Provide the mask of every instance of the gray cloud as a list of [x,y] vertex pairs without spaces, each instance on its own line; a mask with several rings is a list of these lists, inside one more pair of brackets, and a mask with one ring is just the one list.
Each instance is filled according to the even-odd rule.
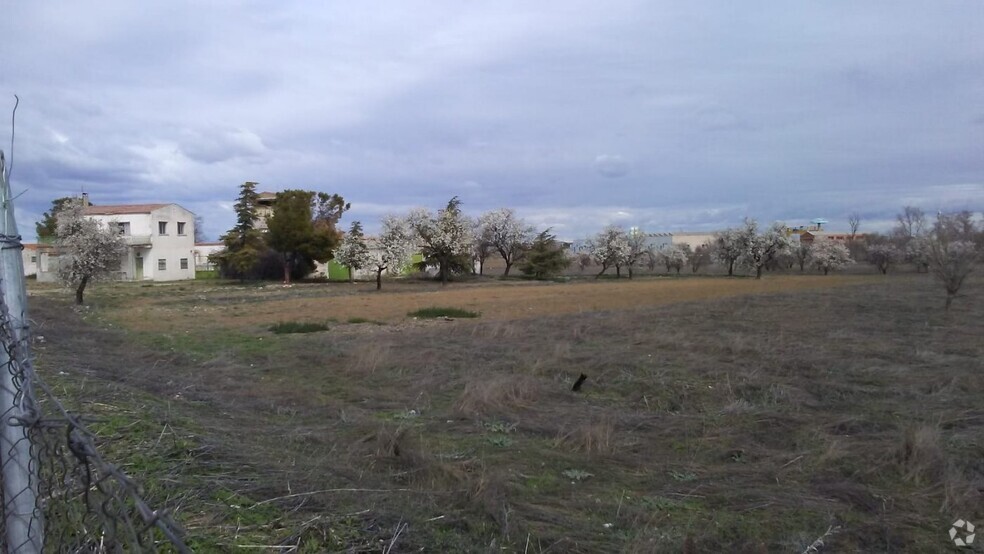
[[350,217],[372,229],[382,214],[417,205],[437,207],[458,194],[471,213],[506,205],[572,235],[594,232],[609,221],[670,230],[735,225],[746,215],[765,221],[827,217],[835,224],[848,212],[863,208],[868,219],[887,221],[904,203],[984,210],[981,115],[984,111],[984,41],[978,40],[979,11],[970,3],[928,7],[922,2],[813,3],[777,10],[767,2],[654,3],[633,1],[464,4],[450,2],[312,6],[306,2],[204,4],[183,0],[156,5],[102,0],[88,5],[24,3],[10,5],[0,23],[6,45],[0,93],[21,95],[14,188],[29,191],[17,201],[25,231],[55,197],[86,190],[98,202],[177,201],[205,216],[209,235],[216,236],[234,222],[230,205],[241,182],[253,179],[269,190],[302,187],[341,193],[354,204]]
[[603,176],[609,178],[617,178],[626,176],[629,171],[628,164],[622,156],[616,155],[603,154],[596,157],[594,163],[597,172]]

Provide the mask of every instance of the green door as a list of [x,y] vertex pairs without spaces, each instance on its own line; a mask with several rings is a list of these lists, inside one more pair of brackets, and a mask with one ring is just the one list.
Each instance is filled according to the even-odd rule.
[[139,281],[143,279],[143,258],[138,254],[135,259],[135,280]]

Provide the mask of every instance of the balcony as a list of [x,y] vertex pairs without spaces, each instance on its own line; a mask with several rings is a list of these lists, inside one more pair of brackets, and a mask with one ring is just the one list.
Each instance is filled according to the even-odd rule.
[[127,246],[151,246],[151,234],[146,235],[123,235],[123,238]]

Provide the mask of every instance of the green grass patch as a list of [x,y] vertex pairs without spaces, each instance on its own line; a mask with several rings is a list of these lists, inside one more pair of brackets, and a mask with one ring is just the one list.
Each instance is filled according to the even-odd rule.
[[195,280],[206,279],[218,279],[219,275],[218,270],[196,270],[195,275]]
[[409,312],[407,315],[410,317],[425,318],[439,318],[443,317],[454,318],[475,318],[479,317],[479,313],[458,308],[448,307],[428,307]]
[[328,326],[322,323],[292,322],[281,322],[271,326],[269,330],[276,334],[312,333],[315,332],[319,332],[328,330]]
[[367,324],[365,323],[376,325],[385,325],[385,323],[383,322],[362,317],[352,317],[347,320],[347,323],[352,324]]

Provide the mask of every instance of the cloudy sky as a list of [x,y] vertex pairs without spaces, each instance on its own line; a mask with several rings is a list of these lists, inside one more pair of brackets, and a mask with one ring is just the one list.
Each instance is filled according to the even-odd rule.
[[[344,223],[359,219],[372,231],[382,215],[420,206],[437,208],[456,194],[471,215],[503,205],[565,238],[583,237],[610,222],[655,231],[706,230],[736,225],[745,217],[800,224],[821,216],[844,229],[849,212],[862,214],[862,230],[883,227],[904,204],[939,210],[984,208],[984,1],[714,1],[360,2],[104,1],[7,2],[0,23],[0,111],[8,112],[19,94],[13,184],[22,234],[32,239],[35,222],[54,198],[87,191],[94,203],[176,202],[203,216],[208,237],[216,238],[233,224],[232,204],[243,180],[259,181],[261,191],[302,188],[342,194],[353,206]],[[9,118],[3,115],[0,136],[9,136]]]

